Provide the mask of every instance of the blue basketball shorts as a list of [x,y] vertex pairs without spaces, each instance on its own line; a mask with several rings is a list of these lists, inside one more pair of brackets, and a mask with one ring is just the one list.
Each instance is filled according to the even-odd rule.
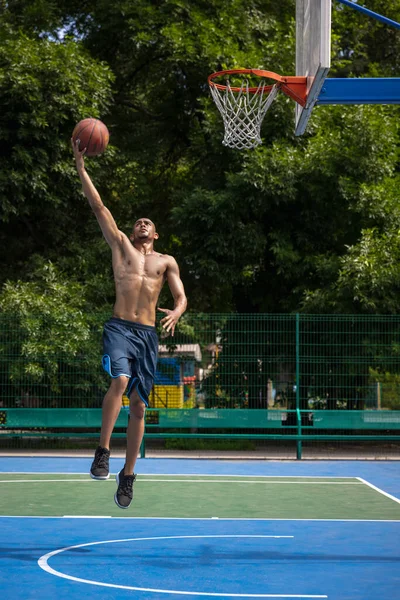
[[135,387],[142,401],[148,406],[149,402],[149,394],[152,388],[156,370],[158,354],[158,338],[155,327],[129,321],[113,317],[105,323],[103,333],[103,355],[102,362],[104,370],[113,378],[125,376],[129,378],[126,394],[129,397]]

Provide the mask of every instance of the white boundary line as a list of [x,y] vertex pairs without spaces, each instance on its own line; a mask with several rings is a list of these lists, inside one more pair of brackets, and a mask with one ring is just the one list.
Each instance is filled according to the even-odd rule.
[[99,518],[102,519],[110,519],[113,517],[109,515],[101,515],[97,516],[89,515],[91,516],[79,515],[63,515],[63,518],[80,519],[86,519],[84,518],[93,519]]
[[[295,479],[338,479],[342,480],[349,479],[355,480],[360,478],[353,476],[328,476],[306,475],[249,475],[245,474],[241,475],[229,474],[216,474],[182,473],[138,473],[139,477],[186,477],[190,476],[195,477],[222,477],[255,478],[265,478],[263,479],[273,478],[277,479],[281,478],[286,479],[290,478]],[[42,471],[37,472],[31,471],[0,471],[0,475],[9,475],[13,474],[30,475],[58,475],[62,474],[67,475],[89,475],[89,471],[85,472],[76,472],[66,473]],[[110,473],[110,475],[116,475],[117,473]]]
[[151,520],[182,521],[209,521],[213,520],[228,521],[238,521],[287,522],[323,522],[328,523],[333,522],[346,523],[350,522],[359,523],[400,523],[400,519],[331,519],[327,518],[323,519],[303,518],[246,518],[224,517],[160,517],[156,516],[126,517],[113,517],[98,515],[73,515],[46,516],[28,515],[0,515],[0,519],[51,519],[80,518],[95,519],[110,518],[118,520]]
[[289,538],[293,539],[294,536],[247,535],[246,535],[196,535],[192,536],[166,536],[154,537],[134,538],[115,540],[108,540],[81,544],[63,548],[48,553],[39,558],[38,565],[45,571],[53,575],[81,583],[94,585],[111,588],[167,594],[214,597],[257,598],[313,598],[327,599],[328,595],[304,594],[251,594],[229,593],[214,593],[197,591],[195,592],[180,590],[171,590],[151,588],[128,586],[113,584],[79,578],[65,574],[50,567],[47,561],[52,557],[62,552],[84,547],[102,544],[139,541],[182,539],[227,538]]
[[364,484],[378,492],[383,495],[400,504],[400,500],[394,496],[384,491],[372,484],[360,477],[356,478],[358,479]]
[[[363,483],[356,481],[351,481],[347,482],[341,481],[277,481],[271,480],[267,481],[253,480],[242,480],[236,479],[230,480],[226,479],[218,481],[217,480],[201,479],[144,479],[143,480],[140,475],[138,481],[145,483],[156,482],[160,484],[173,482],[176,483],[196,483],[219,484],[229,483],[246,485],[251,484],[274,485],[334,485],[363,485]],[[22,479],[0,480],[0,484],[7,483],[25,483],[70,482],[93,483],[94,479],[82,479],[71,478],[67,479]],[[106,481],[115,483],[113,478],[104,481]]]

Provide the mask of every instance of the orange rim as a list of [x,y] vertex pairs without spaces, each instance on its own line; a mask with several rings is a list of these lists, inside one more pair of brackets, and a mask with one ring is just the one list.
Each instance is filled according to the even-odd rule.
[[[278,85],[279,89],[298,103],[305,107],[307,96],[307,78],[300,76],[282,76],[273,72],[257,69],[234,69],[230,70],[225,70],[213,73],[208,78],[208,83],[210,87],[214,87],[219,90],[223,91],[227,89],[227,85],[216,83],[213,79],[220,77],[233,74],[251,74],[256,76],[274,80],[278,83],[271,85],[266,85],[264,88],[256,87],[247,88],[249,93],[262,93],[271,91],[274,85]],[[243,89],[240,87],[230,87],[231,91],[235,92],[239,92]]]

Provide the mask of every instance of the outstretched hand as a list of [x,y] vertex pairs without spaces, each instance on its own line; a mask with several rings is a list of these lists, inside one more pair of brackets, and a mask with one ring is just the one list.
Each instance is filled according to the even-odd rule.
[[162,318],[160,322],[162,326],[168,333],[171,332],[171,335],[174,336],[175,327],[181,315],[179,311],[175,310],[171,310],[162,308],[158,308],[158,310],[166,314],[166,317]]
[[75,158],[77,167],[78,170],[82,168],[84,168],[84,158],[83,158],[86,151],[85,147],[81,152],[79,148],[80,140],[78,139],[74,142],[73,138],[71,138],[71,144]]

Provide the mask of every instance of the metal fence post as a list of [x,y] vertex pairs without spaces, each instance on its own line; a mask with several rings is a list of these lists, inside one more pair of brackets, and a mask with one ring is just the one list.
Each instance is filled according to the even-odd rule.
[[[296,409],[297,427],[297,431],[298,435],[301,435],[301,423],[300,400],[300,317],[299,313],[296,313],[296,375],[295,379],[296,391]],[[296,443],[296,457],[299,461],[302,456],[302,442],[299,438]]]
[[140,448],[140,458],[145,458],[145,436],[143,436],[143,437]]

